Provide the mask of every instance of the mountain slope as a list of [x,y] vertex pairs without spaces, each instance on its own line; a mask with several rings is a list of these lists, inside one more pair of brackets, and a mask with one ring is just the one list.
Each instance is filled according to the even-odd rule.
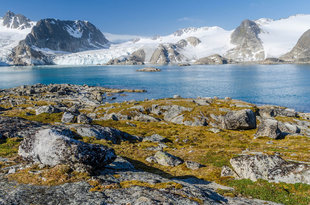
[[19,41],[24,39],[31,30],[35,23],[24,16],[20,14],[14,14],[13,12],[9,11],[8,11],[3,18],[0,18],[0,65],[5,65],[9,64],[9,60],[8,57],[11,53],[13,48],[18,45]]
[[[127,35],[115,35],[107,33],[108,39],[112,40],[109,42],[101,32],[93,25],[86,21],[64,21],[53,19],[44,19],[39,21],[35,27],[33,27],[35,23],[23,16],[8,12],[4,18],[0,19],[0,65],[7,64],[29,65],[37,64],[81,65],[110,64],[170,64],[211,62],[205,57],[215,56],[219,56],[224,59],[229,63],[236,62],[260,62],[267,58],[272,59],[278,58],[291,51],[303,33],[310,29],[310,15],[298,15],[289,17],[285,19],[274,20],[263,18],[255,21],[247,20],[243,21],[240,26],[233,30],[226,30],[217,26],[211,27],[189,28],[181,29],[169,35],[163,36],[146,37]],[[135,52],[143,53],[144,62],[139,58],[135,58]]]
[[107,47],[108,40],[104,36],[94,25],[86,21],[64,21],[53,19],[42,19],[32,28],[31,33],[26,36],[25,40],[20,41],[19,45],[14,48],[11,57],[13,61],[13,64],[24,65],[51,64],[53,64],[52,59],[48,59],[50,55],[63,52],[77,52],[81,51],[98,49]]

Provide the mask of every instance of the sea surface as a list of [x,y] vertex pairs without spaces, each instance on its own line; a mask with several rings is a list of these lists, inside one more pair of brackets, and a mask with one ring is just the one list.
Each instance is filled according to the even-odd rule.
[[147,93],[131,93],[126,96],[120,96],[115,100],[119,101],[135,99],[135,100],[152,99],[171,97],[176,94],[186,97],[210,97],[217,96],[221,98],[228,97],[258,104],[269,104],[285,106],[296,109],[298,111],[310,112],[310,65],[208,65],[204,66],[189,66],[185,67],[171,66],[156,66],[163,71],[154,73],[146,72],[136,72],[136,70],[144,66],[46,66],[24,67],[0,67],[0,89],[15,87],[22,85],[29,85],[37,83],[49,84],[50,83],[59,83],[82,84],[115,88],[146,89]]

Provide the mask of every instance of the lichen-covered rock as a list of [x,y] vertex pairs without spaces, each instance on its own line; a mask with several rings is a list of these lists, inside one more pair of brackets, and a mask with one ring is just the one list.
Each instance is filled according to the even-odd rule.
[[114,161],[116,157],[114,150],[101,145],[89,144],[72,139],[72,135],[67,130],[46,129],[38,131],[35,135],[25,138],[20,145],[18,153],[23,159],[50,166],[55,166],[59,164],[65,164],[69,165],[74,168],[78,167],[82,167],[83,169],[90,170],[102,169],[107,165]]
[[261,154],[259,155],[243,155],[235,157],[230,160],[231,165],[238,178],[243,179],[250,179],[254,181],[260,179],[264,179],[270,181],[276,182],[295,183],[301,183],[310,184],[310,165],[300,163],[290,162],[286,161],[279,156],[271,155],[265,155]]
[[64,112],[63,116],[62,117],[61,122],[66,123],[74,123],[75,121],[76,116],[69,112]]
[[183,161],[181,159],[166,152],[161,151],[157,151],[159,152],[156,152],[154,156],[154,160],[159,164],[165,166],[173,166],[171,167],[177,166],[183,163]]
[[84,114],[81,114],[77,116],[77,122],[80,123],[84,124],[88,124],[92,122],[92,119],[88,117],[88,116]]
[[186,167],[192,170],[196,170],[200,168],[201,167],[203,166],[200,164],[200,163],[192,161],[185,161],[185,163]]
[[140,113],[139,113],[135,116],[134,116],[133,120],[137,121],[146,122],[158,122],[161,120],[158,118],[152,117],[152,116]]
[[109,127],[103,127],[99,125],[90,125],[84,124],[86,125],[75,125],[71,126],[76,132],[79,135],[83,137],[94,137],[97,139],[104,139],[112,142],[113,143],[119,143],[122,141],[140,141],[140,138],[121,131],[117,129]]
[[258,137],[268,137],[274,139],[278,139],[282,137],[282,133],[280,129],[279,130],[279,125],[278,121],[273,119],[270,119],[266,118],[268,119],[263,119],[260,123],[258,127],[258,129],[255,135],[256,139]]
[[0,116],[0,139],[3,138],[11,138],[18,137],[22,138],[33,134],[39,129],[45,125],[41,123],[37,122],[29,121],[21,118],[15,117],[10,117]]
[[36,109],[36,115],[37,115],[44,113],[51,114],[53,113],[57,113],[61,111],[53,106],[49,105],[50,106],[42,106]]
[[222,167],[221,173],[221,177],[237,177],[236,173],[229,167],[225,165],[225,166]]
[[244,109],[246,110],[232,111],[228,112],[224,117],[223,129],[236,130],[255,129],[256,127],[256,117],[253,111],[249,109]]
[[143,141],[155,142],[159,142],[157,143],[162,142],[168,141],[167,140],[167,139],[163,137],[162,136],[157,134],[153,134],[153,135],[145,137],[144,139],[143,137]]

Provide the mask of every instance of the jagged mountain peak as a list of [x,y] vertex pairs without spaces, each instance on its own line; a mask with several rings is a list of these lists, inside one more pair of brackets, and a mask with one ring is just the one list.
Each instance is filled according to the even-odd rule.
[[33,26],[33,22],[28,18],[21,14],[15,14],[14,12],[10,11],[9,11],[4,15],[2,24],[7,28],[13,29],[17,29],[22,30],[27,28],[31,28]]

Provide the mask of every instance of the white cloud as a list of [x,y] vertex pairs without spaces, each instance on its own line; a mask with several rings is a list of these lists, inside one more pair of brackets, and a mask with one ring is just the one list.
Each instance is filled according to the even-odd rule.
[[197,23],[202,23],[204,22],[200,19],[189,17],[182,17],[176,20],[180,22]]

